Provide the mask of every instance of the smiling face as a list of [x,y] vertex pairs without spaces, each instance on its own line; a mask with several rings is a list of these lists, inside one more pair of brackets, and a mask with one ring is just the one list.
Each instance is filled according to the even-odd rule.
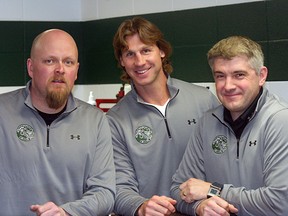
[[121,66],[125,68],[125,70],[134,82],[136,89],[141,87],[150,86],[158,82],[158,81],[162,82],[166,77],[163,70],[162,65],[162,60],[165,56],[165,53],[158,48],[156,44],[148,45],[143,43],[140,39],[138,34],[134,34],[134,35],[126,37],[127,49],[123,50],[120,59]]
[[252,68],[246,56],[236,56],[231,59],[227,59],[220,57],[215,58],[212,67],[216,88],[216,92],[219,99],[222,103],[230,112],[233,120],[236,120],[249,106],[254,100],[258,94],[261,88],[264,84],[267,76],[267,68],[263,66],[260,70],[259,74]]
[[78,60],[78,54],[77,47],[72,37],[64,31],[58,30],[50,30],[40,35],[33,44],[31,51],[31,57],[27,61],[27,66],[29,75],[32,79],[31,91],[32,101],[34,106],[42,111],[40,107],[44,107],[43,103],[47,104],[49,108],[56,110],[65,106],[68,97],[74,85],[74,83],[77,78],[78,69],[79,65]]

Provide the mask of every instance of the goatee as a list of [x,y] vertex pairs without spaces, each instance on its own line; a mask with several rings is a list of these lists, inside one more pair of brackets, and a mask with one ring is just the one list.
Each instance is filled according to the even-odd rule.
[[46,101],[49,107],[50,108],[54,109],[58,109],[59,108],[65,104],[68,98],[70,93],[67,88],[63,89],[60,89],[52,91],[48,91],[46,98]]

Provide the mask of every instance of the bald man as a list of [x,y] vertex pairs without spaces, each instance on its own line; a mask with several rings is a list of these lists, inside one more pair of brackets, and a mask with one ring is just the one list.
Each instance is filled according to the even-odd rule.
[[28,73],[31,78],[25,88],[0,95],[0,191],[1,215],[5,216],[36,215],[56,215],[60,216],[71,215],[107,215],[113,210],[115,191],[115,171],[112,150],[111,136],[109,126],[106,118],[102,111],[78,99],[74,98],[71,92],[77,76],[79,66],[77,45],[71,35],[61,29],[50,29],[37,36],[33,42],[31,50],[31,55],[27,62]]

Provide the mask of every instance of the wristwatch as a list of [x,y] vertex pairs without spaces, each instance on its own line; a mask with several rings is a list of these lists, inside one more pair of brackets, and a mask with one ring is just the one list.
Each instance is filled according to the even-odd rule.
[[220,194],[223,188],[223,185],[219,183],[215,182],[211,184],[207,195],[207,198],[209,198],[213,196],[220,196]]

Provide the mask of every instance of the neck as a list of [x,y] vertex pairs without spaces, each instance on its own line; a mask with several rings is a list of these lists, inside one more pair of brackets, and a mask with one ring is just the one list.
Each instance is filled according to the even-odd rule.
[[66,101],[63,105],[55,109],[56,108],[50,108],[45,99],[45,98],[40,97],[36,97],[36,95],[34,95],[31,91],[31,100],[34,107],[38,110],[44,113],[49,114],[55,114],[63,110],[67,103],[67,99]]
[[51,108],[46,104],[48,103],[42,104],[37,104],[37,105],[33,103],[33,106],[38,110],[44,113],[49,114],[54,114],[58,113],[62,111],[66,105],[66,103],[64,104],[60,107],[56,109],[52,108]]
[[144,86],[136,87],[135,87],[138,94],[144,102],[161,106],[165,104],[170,97],[170,95],[166,82],[163,84],[155,85],[152,87],[153,86],[149,86],[143,87]]
[[139,95],[143,100],[144,102],[152,104],[161,106],[165,104],[168,100],[170,97],[168,89],[165,89],[163,93],[158,91],[159,92],[155,92],[155,94],[151,93],[153,94],[144,94],[140,95],[139,93]]

